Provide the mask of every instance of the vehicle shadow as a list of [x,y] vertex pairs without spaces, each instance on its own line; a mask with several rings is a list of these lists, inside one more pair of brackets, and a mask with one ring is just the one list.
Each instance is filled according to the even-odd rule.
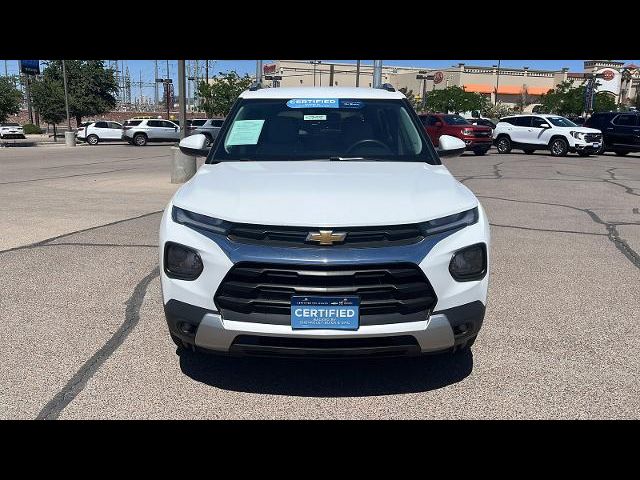
[[179,351],[181,371],[194,380],[218,388],[237,392],[310,397],[360,397],[423,392],[438,389],[461,381],[471,373],[473,368],[473,355],[470,349],[453,354],[447,353],[406,358],[321,360],[245,357],[230,357],[197,353],[185,350]]

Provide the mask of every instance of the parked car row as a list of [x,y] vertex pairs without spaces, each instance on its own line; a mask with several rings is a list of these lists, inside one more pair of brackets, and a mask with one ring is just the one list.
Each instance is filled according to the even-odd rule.
[[492,145],[496,145],[498,153],[504,154],[516,149],[523,150],[527,155],[539,150],[548,150],[552,156],[565,156],[569,153],[576,153],[581,156],[596,155],[606,152],[613,152],[617,155],[625,155],[631,152],[640,152],[640,111],[629,112],[608,112],[596,113],[587,119],[582,126],[563,116],[547,114],[529,114],[513,115],[502,118],[495,124],[489,120],[480,118],[468,119],[452,114],[432,113],[419,115],[432,142],[436,145],[441,135],[451,135],[465,141],[467,151],[473,151],[475,155],[485,155]]
[[[111,121],[94,121],[82,122],[77,131],[77,139],[86,142],[91,145],[95,145],[101,142],[118,141],[127,140],[131,145],[143,146],[150,142],[175,142],[180,140],[181,133],[180,122],[154,118],[132,118],[122,123]],[[207,146],[213,143],[225,119],[208,119],[190,119],[186,120],[187,135],[198,133],[204,134],[207,139]]]

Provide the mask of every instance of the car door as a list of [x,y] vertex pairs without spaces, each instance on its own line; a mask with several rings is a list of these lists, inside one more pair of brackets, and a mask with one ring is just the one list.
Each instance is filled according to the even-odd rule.
[[146,125],[146,129],[145,133],[147,134],[148,139],[153,140],[160,140],[164,139],[163,134],[164,136],[163,120],[147,120]]
[[105,137],[111,140],[117,140],[121,139],[122,133],[122,126],[120,123],[116,122],[107,122],[108,126],[108,128],[106,134],[109,137]]
[[108,122],[104,121],[100,121],[93,124],[92,126],[88,127],[88,134],[93,134],[97,136],[101,140],[108,139],[109,131]]
[[637,123],[637,115],[631,114],[621,114],[613,119],[613,138],[612,145],[629,147],[630,146],[635,146],[639,145],[638,141],[638,137],[640,137],[640,127]]
[[175,123],[168,121],[164,120],[162,123],[162,134],[164,139],[169,140],[180,140],[180,128]]
[[533,116],[531,119],[531,126],[529,132],[531,132],[531,143],[538,145],[548,145],[552,135],[551,130],[551,126],[547,120],[543,117]]
[[511,137],[512,141],[519,144],[532,144],[535,142],[533,140],[534,136],[533,131],[531,127],[531,116],[522,116],[520,117],[514,117],[512,122],[514,126],[512,130]]

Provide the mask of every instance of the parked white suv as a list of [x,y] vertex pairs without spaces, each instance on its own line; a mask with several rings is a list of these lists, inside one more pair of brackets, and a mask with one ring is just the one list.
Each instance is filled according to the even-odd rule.
[[23,128],[20,124],[13,122],[7,122],[5,123],[0,123],[0,139],[26,139]]
[[122,129],[123,125],[117,122],[109,121],[96,121],[94,122],[88,122],[80,126],[77,131],[77,139],[86,142],[91,145],[95,145],[102,141],[102,142],[115,141],[122,141]]
[[384,89],[358,88],[272,88],[244,91],[235,103],[212,149],[204,149],[207,137],[197,133],[179,142],[183,153],[208,156],[193,178],[180,188],[165,209],[160,228],[159,256],[164,309],[170,335],[178,347],[236,354],[337,356],[342,355],[401,355],[470,348],[484,319],[489,269],[489,222],[482,207],[472,192],[453,177],[439,158],[464,153],[466,143],[445,134],[439,138],[439,151],[434,148],[417,115],[403,94],[388,86]]
[[570,152],[578,153],[581,157],[597,153],[602,143],[602,132],[598,130],[579,126],[566,118],[556,115],[537,114],[539,115],[518,115],[501,118],[493,132],[493,139],[499,153],[508,153],[513,149],[522,149],[525,153],[530,154],[537,150],[549,150],[552,156],[565,156]]
[[168,120],[158,119],[142,119],[134,118],[124,122],[121,138],[137,146],[143,146],[150,142],[177,142],[180,138],[180,127],[175,123]]

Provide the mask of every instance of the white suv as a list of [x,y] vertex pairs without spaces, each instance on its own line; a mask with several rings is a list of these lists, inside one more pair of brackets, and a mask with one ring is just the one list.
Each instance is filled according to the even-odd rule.
[[134,118],[124,122],[121,139],[137,146],[143,146],[150,142],[177,142],[180,138],[180,127],[175,123],[168,120],[158,119],[144,119]]
[[85,141],[91,145],[95,145],[102,141],[122,141],[122,124],[111,121],[96,121],[94,122],[88,122],[80,126],[77,131],[77,136],[78,140]]
[[528,154],[532,153],[536,150],[549,150],[552,156],[565,156],[570,152],[574,152],[581,156],[586,156],[597,153],[602,143],[602,134],[600,130],[578,126],[567,118],[555,115],[518,115],[501,118],[493,132],[494,142],[499,153],[509,153],[513,148],[521,149]]
[[463,141],[445,134],[439,138],[439,151],[434,148],[413,108],[403,94],[386,85],[386,89],[356,88],[271,88],[246,91],[238,98],[212,148],[203,150],[207,138],[202,134],[191,135],[179,142],[183,153],[209,156],[193,178],[180,188],[166,207],[160,226],[159,254],[163,302],[169,333],[178,347],[236,354],[337,356],[342,355],[399,355],[468,348],[474,341],[484,319],[489,269],[489,221],[475,195],[451,175],[439,157],[461,154],[466,149]]

